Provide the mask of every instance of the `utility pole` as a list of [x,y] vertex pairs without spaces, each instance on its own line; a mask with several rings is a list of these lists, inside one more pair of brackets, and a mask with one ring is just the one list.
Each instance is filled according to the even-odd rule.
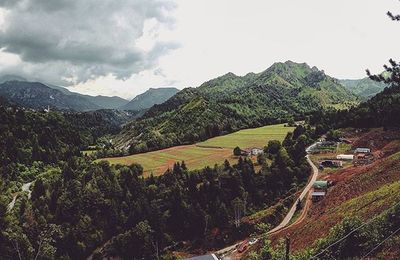
[[286,235],[285,241],[286,247],[285,260],[290,260],[290,238],[287,236]]

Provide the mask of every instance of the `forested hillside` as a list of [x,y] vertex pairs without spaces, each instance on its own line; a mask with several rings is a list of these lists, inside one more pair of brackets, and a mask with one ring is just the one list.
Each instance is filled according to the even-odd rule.
[[49,106],[52,109],[76,111],[88,111],[102,109],[116,109],[127,103],[128,101],[119,97],[97,96],[90,96],[72,92],[65,88],[48,84],[44,84],[40,82],[29,82],[20,77],[9,75],[0,77],[0,96],[5,98],[14,103],[24,107],[43,110]]
[[360,97],[366,100],[371,98],[388,86],[387,84],[380,82],[378,82],[374,81],[367,77],[367,78],[362,79],[350,80],[340,80],[340,83],[344,86],[351,92]]
[[384,128],[400,127],[400,86],[397,82],[391,86],[386,88],[368,101],[362,103],[358,106],[348,110],[336,111],[332,111],[325,113],[320,111],[314,114],[311,118],[311,123],[316,125],[322,130],[319,132],[323,132],[330,128],[356,127],[357,128],[386,127]]
[[[237,228],[234,224],[235,211],[244,216],[276,203],[280,198],[289,196],[298,190],[307,179],[310,169],[304,157],[304,149],[315,137],[311,128],[297,127],[293,134],[289,134],[283,143],[270,141],[267,150],[268,163],[264,159],[261,171],[257,173],[251,160],[241,158],[236,165],[231,165],[226,161],[224,165],[192,171],[186,167],[184,162],[176,164],[161,177],[141,178],[143,170],[140,165],[124,166],[111,166],[106,162],[94,163],[82,156],[79,150],[110,130],[103,128],[107,125],[95,116],[87,113],[74,114],[48,113],[29,111],[1,102],[0,110],[1,126],[0,205],[0,254],[7,259],[21,258],[30,259],[38,255],[40,259],[84,259],[93,253],[95,258],[117,256],[127,259],[153,259],[158,255],[168,255],[167,246],[177,246],[179,241],[187,241],[194,246],[212,247],[225,244],[250,232],[254,227],[246,225]],[[19,190],[23,182],[34,182],[31,197]],[[13,196],[17,196],[17,203],[12,207],[7,207]],[[277,216],[282,216],[285,209],[283,204],[277,210]]]
[[180,144],[190,143],[248,127],[255,127],[285,121],[291,118],[299,119],[312,112],[327,108],[344,108],[358,103],[358,98],[347,90],[335,80],[316,68],[310,68],[306,63],[300,64],[288,61],[284,63],[276,63],[268,69],[258,74],[250,73],[242,77],[229,73],[221,77],[209,81],[196,88],[188,88],[181,91],[164,103],[153,107],[139,120],[127,125],[121,133],[115,137],[114,141],[120,148],[128,150],[132,153],[158,149]]

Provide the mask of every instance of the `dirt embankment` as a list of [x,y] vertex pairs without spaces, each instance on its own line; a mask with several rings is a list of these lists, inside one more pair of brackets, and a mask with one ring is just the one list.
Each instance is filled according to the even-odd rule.
[[329,189],[326,197],[322,201],[312,204],[304,220],[270,237],[274,245],[279,239],[284,238],[287,234],[291,239],[291,247],[293,251],[304,249],[310,246],[319,238],[326,236],[331,228],[341,221],[348,215],[356,216],[366,219],[385,210],[390,206],[390,202],[382,203],[385,198],[377,198],[370,201],[364,205],[363,203],[352,205],[352,200],[360,197],[368,193],[376,191],[384,186],[400,180],[400,131],[384,131],[381,129],[372,129],[374,130],[361,132],[351,131],[346,132],[348,138],[353,141],[353,147],[369,147],[373,150],[376,160],[370,165],[354,167],[354,166],[329,174],[325,178],[333,182],[334,186]]

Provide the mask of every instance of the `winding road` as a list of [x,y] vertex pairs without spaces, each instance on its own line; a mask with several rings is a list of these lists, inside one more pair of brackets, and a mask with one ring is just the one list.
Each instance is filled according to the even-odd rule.
[[[304,198],[306,198],[309,192],[317,178],[319,173],[319,170],[311,160],[308,153],[306,157],[307,161],[311,167],[313,172],[312,176],[304,189],[298,198],[294,203],[285,217],[280,224],[268,232],[268,234],[271,234],[276,233],[286,227],[290,222],[294,215],[296,211],[297,203],[298,200],[303,201]],[[230,254],[235,253],[236,249],[243,241],[240,242],[215,252],[215,254],[222,256],[222,259],[226,260],[231,259]],[[310,151],[310,147],[312,147],[314,144],[309,147],[306,149],[307,153]],[[305,211],[309,208],[307,206],[303,208]],[[303,212],[302,214],[303,216],[306,212]]]
[[319,172],[317,167],[314,164],[309,157],[307,154],[306,158],[308,162],[312,168],[313,172],[313,174],[310,180],[307,185],[302,192],[299,197],[292,206],[291,208],[281,223],[277,226],[268,232],[268,234],[271,234],[276,232],[287,226],[292,218],[296,211],[297,203],[298,200],[302,201],[305,198],[312,187],[317,178]]

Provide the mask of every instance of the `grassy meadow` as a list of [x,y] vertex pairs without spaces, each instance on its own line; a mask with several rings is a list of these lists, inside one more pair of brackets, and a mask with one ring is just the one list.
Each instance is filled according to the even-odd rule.
[[272,125],[256,128],[251,129],[247,129],[236,132],[230,134],[209,139],[203,142],[198,143],[198,146],[215,147],[229,148],[232,149],[238,146],[242,149],[252,147],[258,147],[262,148],[266,145],[268,141],[273,140],[278,140],[282,141],[285,137],[289,131],[293,131],[295,129],[292,127],[285,127],[284,124],[279,124],[277,125]]
[[178,146],[156,151],[122,157],[106,158],[101,160],[106,160],[113,164],[122,164],[129,165],[133,163],[138,163],[143,166],[145,176],[152,174],[157,175],[161,175],[177,161],[184,161],[189,169],[200,169],[206,166],[213,166],[216,164],[222,164],[225,159],[228,159],[231,163],[235,163],[238,158],[233,155],[233,148],[237,146],[241,147],[242,149],[252,147],[264,147],[269,140],[283,140],[288,132],[293,131],[294,127],[286,127],[282,124],[250,129],[246,129],[230,134],[213,138],[197,144],[191,145]]

